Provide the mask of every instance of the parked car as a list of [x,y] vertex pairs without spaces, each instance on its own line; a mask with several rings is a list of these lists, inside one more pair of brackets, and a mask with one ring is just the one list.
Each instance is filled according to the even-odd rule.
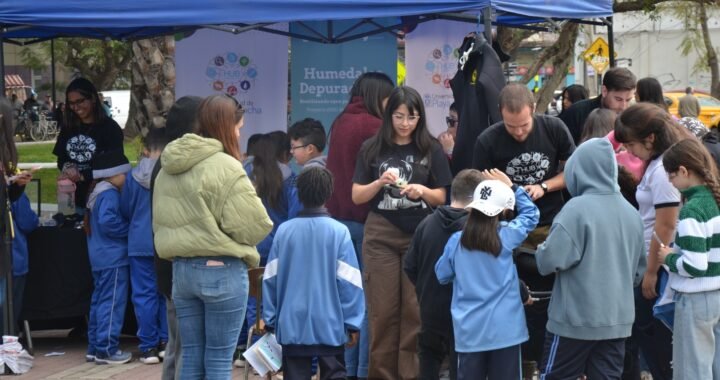
[[[708,94],[696,91],[694,95],[699,101],[701,108],[701,113],[698,118],[709,128],[717,128],[720,123],[720,100],[716,99]],[[680,117],[678,110],[679,99],[686,94],[684,91],[673,91],[669,92],[665,92],[664,97],[670,113],[678,117]]]

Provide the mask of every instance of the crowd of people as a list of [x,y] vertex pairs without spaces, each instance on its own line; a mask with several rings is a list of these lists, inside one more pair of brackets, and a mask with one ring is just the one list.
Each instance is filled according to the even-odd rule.
[[[282,370],[285,379],[307,379],[318,370],[322,379],[438,379],[444,367],[452,379],[506,379],[532,375],[535,368],[544,379],[640,379],[643,370],[657,379],[720,379],[720,278],[718,137],[694,117],[669,115],[660,84],[653,77],[639,80],[626,68],[612,68],[605,74],[600,95],[590,99],[582,85],[563,90],[563,112],[557,117],[536,113],[534,96],[524,84],[506,84],[498,98],[501,121],[482,131],[474,144],[472,166],[453,174],[451,168],[461,109],[450,106],[446,131],[435,138],[430,134],[422,96],[410,86],[396,86],[384,73],[366,72],[353,85],[348,103],[327,131],[319,121],[307,117],[283,131],[250,136],[244,154],[238,143],[245,121],[243,108],[232,96],[183,97],[168,111],[166,128],[147,133],[140,162],[133,169],[122,151],[122,130],[104,111],[97,90],[87,79],[76,79],[67,87],[63,127],[54,150],[61,176],[76,183],[77,213],[84,216],[94,288],[89,316],[87,360],[102,364],[127,364],[132,355],[119,349],[119,336],[127,300],[135,305],[141,362],[154,365],[164,358],[163,379],[230,379],[233,365],[243,366],[249,327],[260,314],[264,332],[273,332],[283,349]],[[24,237],[37,223],[21,190],[33,173],[23,171],[13,177],[9,192],[18,241],[13,284],[21,293],[28,255]],[[7,177],[17,172],[17,152],[5,132],[0,135],[0,154]],[[249,268],[264,267],[261,300],[249,296]],[[8,100],[0,100],[1,114],[13,112]],[[680,103],[694,113],[690,97]]]

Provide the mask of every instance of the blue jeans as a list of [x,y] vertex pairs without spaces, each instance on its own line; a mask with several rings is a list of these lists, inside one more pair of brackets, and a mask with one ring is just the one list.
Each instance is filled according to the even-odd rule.
[[720,291],[713,291],[694,293],[676,293],[674,332],[673,357],[673,379],[677,380],[694,379],[720,379]]
[[247,265],[240,259],[222,256],[217,257],[173,258],[173,285],[172,294],[178,320],[178,327],[180,335],[182,356],[182,366],[180,370],[180,379],[231,379],[232,358],[238,339],[245,314],[249,287]]
[[[359,341],[354,347],[345,349],[345,361],[347,376],[353,376],[366,378],[368,375],[368,364],[369,336],[367,312],[361,326]],[[364,224],[348,220],[337,220],[348,228],[355,249],[358,262],[361,270],[363,269],[362,258],[362,247],[364,232]]]

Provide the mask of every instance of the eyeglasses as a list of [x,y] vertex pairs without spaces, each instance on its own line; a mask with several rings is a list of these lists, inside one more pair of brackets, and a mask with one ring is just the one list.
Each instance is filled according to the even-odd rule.
[[406,120],[410,123],[413,124],[418,122],[421,116],[417,115],[409,115],[407,116],[403,114],[399,113],[395,113],[391,115],[395,121],[400,123]]
[[458,125],[459,121],[459,120],[448,116],[447,118],[446,116],[446,123],[451,127],[455,127]]
[[72,108],[80,105],[89,99],[84,97],[75,101],[69,101],[67,102],[68,106]]
[[309,145],[311,144],[304,144],[306,145],[296,146],[291,146],[290,151],[292,153],[297,149],[304,148],[308,146]]

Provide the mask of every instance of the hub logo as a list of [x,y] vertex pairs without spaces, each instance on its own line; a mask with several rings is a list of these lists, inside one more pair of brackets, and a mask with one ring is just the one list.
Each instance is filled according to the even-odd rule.
[[450,88],[450,80],[455,74],[457,70],[457,63],[459,54],[457,48],[454,48],[448,44],[445,44],[441,47],[432,49],[428,54],[425,64],[425,68],[426,76],[430,79],[433,84],[446,88]]
[[226,53],[217,55],[210,60],[207,65],[205,75],[210,86],[216,91],[226,93],[231,96],[235,96],[250,91],[255,85],[255,81],[258,75],[258,70],[251,60],[249,56],[241,56],[234,52],[228,52]]

